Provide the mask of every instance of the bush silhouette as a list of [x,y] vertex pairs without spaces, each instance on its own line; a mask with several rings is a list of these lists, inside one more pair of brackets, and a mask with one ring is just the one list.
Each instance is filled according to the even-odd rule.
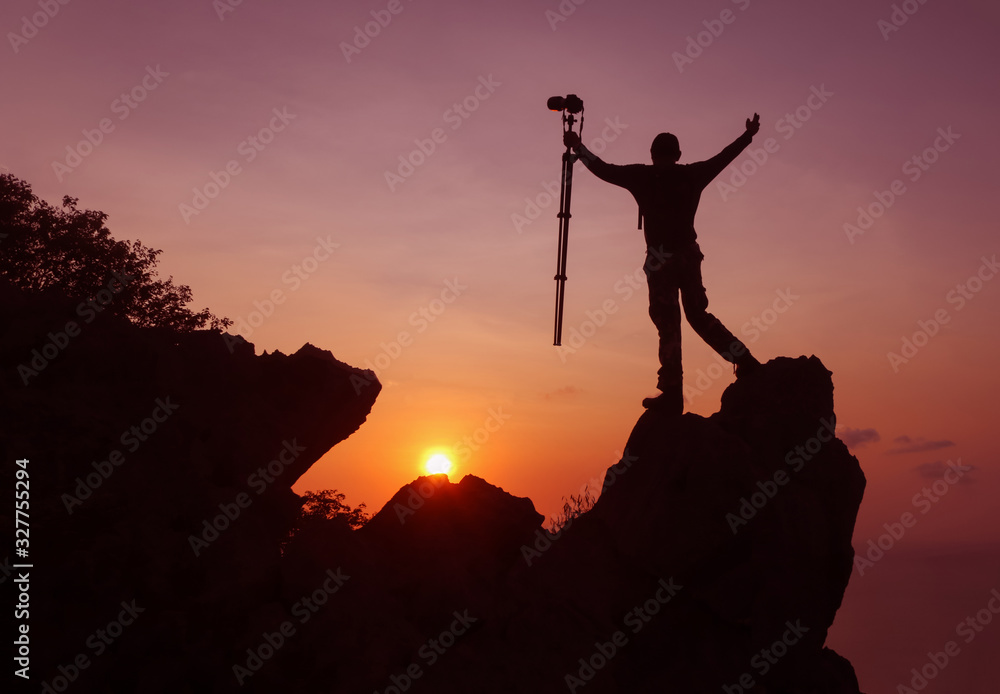
[[597,498],[590,489],[589,484],[581,490],[580,494],[563,497],[563,511],[551,521],[550,533],[557,534],[570,525],[573,521],[591,510],[596,502]]
[[301,510],[294,527],[293,533],[307,527],[322,526],[329,522],[343,524],[353,530],[360,528],[370,519],[370,515],[366,512],[366,506],[364,502],[353,508],[344,502],[346,497],[336,489],[324,489],[326,490],[304,492],[300,497],[304,500]]
[[58,291],[72,299],[89,300],[98,296],[107,297],[109,289],[114,297],[100,305],[109,313],[123,317],[140,327],[162,327],[184,332],[202,328],[223,329],[232,324],[231,320],[215,316],[207,308],[194,313],[188,306],[192,300],[191,287],[174,284],[173,277],[160,279],[155,268],[160,251],[146,247],[139,241],[117,241],[105,225],[107,213],[78,209],[76,198],[64,196],[61,208],[56,208],[34,195],[29,184],[10,174],[1,174],[0,179],[0,278],[27,292]]

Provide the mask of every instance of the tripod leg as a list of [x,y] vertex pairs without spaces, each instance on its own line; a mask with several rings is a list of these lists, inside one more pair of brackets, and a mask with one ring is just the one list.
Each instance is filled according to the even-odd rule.
[[557,259],[557,272],[555,278],[557,283],[556,294],[555,326],[554,345],[557,346],[561,345],[561,341],[566,274],[566,268],[568,245],[568,239],[572,177],[572,170],[574,159],[569,147],[563,155],[559,219],[559,243]]

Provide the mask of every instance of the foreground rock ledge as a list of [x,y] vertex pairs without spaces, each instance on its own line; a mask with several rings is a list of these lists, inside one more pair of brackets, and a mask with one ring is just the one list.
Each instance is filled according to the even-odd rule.
[[[470,475],[455,484],[438,475],[407,484],[358,532],[333,523],[285,540],[301,502],[289,488],[324,452],[362,425],[379,391],[373,374],[339,363],[330,353],[307,345],[294,354],[254,355],[250,345],[232,350],[218,333],[180,336],[97,320],[25,385],[16,369],[74,307],[13,295],[0,302],[0,448],[6,460],[31,459],[33,563],[32,604],[33,672],[39,683],[71,684],[73,692],[434,692],[610,693],[739,691],[857,693],[852,666],[823,645],[852,571],[851,537],[865,482],[857,461],[836,438],[831,375],[816,358],[775,359],[726,389],[719,414],[668,419],[648,411],[640,418],[595,507],[557,535],[548,534],[530,502]],[[90,638],[100,629],[122,634],[98,653]],[[129,625],[108,629],[129,605]],[[12,465],[0,474],[14,488]]]
[[[831,375],[816,358],[776,359],[728,388],[720,412],[707,419],[690,413],[673,419],[647,411],[634,426],[623,461],[609,469],[602,495],[594,508],[555,537],[544,532],[532,504],[470,475],[454,485],[442,476],[421,478],[403,487],[363,530],[338,537],[302,538],[286,558],[304,574],[315,573],[326,563],[344,561],[358,577],[350,599],[320,619],[304,658],[324,691],[389,691],[407,681],[418,692],[701,692],[740,691],[854,693],[859,689],[851,664],[823,645],[844,593],[852,567],[851,535],[866,481],[856,460],[836,437]],[[476,619],[459,633],[450,633],[458,614]],[[442,637],[450,646],[438,653]]]

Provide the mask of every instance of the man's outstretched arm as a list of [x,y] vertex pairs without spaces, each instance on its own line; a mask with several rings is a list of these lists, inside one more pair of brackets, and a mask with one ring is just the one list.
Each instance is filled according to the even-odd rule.
[[572,149],[578,157],[590,171],[603,180],[619,186],[628,187],[630,167],[610,164],[605,162],[583,145],[578,134],[572,131],[567,131],[564,135],[564,144]]
[[746,130],[732,143],[711,159],[691,165],[698,167],[703,177],[703,185],[706,186],[740,154],[751,142],[753,136],[760,130],[759,115],[755,113],[753,119],[746,119]]

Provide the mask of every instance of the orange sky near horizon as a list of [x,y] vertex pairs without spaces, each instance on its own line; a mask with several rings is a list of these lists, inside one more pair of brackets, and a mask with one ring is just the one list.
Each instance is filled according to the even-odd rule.
[[[932,506],[905,538],[907,554],[1000,546],[995,428],[1000,372],[992,363],[1000,335],[1000,282],[992,281],[998,244],[995,210],[998,94],[991,68],[999,64],[998,8],[985,0],[916,4],[911,14],[894,15],[893,3],[698,2],[412,2],[408,0],[266,3],[194,0],[151,6],[111,0],[60,5],[57,15],[36,21],[37,1],[13,0],[0,9],[8,46],[0,81],[6,95],[0,168],[25,180],[49,203],[72,194],[83,208],[105,210],[112,235],[162,249],[160,272],[192,287],[196,306],[248,322],[276,290],[284,300],[246,336],[258,350],[293,352],[308,341],[354,366],[378,365],[383,389],[366,425],[324,457],[295,487],[298,492],[334,487],[373,512],[419,474],[431,449],[452,449],[454,482],[470,473],[532,501],[547,518],[618,459],[646,396],[655,394],[656,342],[640,269],[644,248],[631,195],[575,167],[563,352],[551,346],[558,200],[552,200],[562,153],[560,117],[544,108],[547,96],[577,92],[586,102],[583,140],[612,163],[647,162],[651,138],[666,129],[679,135],[683,163],[710,158],[742,132],[745,118],[759,112],[762,126],[751,147],[705,190],[696,222],[711,310],[762,359],[816,354],[833,373],[838,427],[877,432],[878,440],[852,444],[869,481],[855,536],[856,548],[877,536],[956,460],[975,468]],[[684,324],[684,368],[694,393],[688,411],[710,415],[733,376]],[[840,636],[866,687],[894,686],[903,674],[866,662],[848,633]],[[916,666],[936,639],[929,626],[897,649]],[[933,596],[943,620],[967,607]],[[920,343],[906,363],[890,359],[908,340]],[[903,551],[884,566],[904,566]]]

